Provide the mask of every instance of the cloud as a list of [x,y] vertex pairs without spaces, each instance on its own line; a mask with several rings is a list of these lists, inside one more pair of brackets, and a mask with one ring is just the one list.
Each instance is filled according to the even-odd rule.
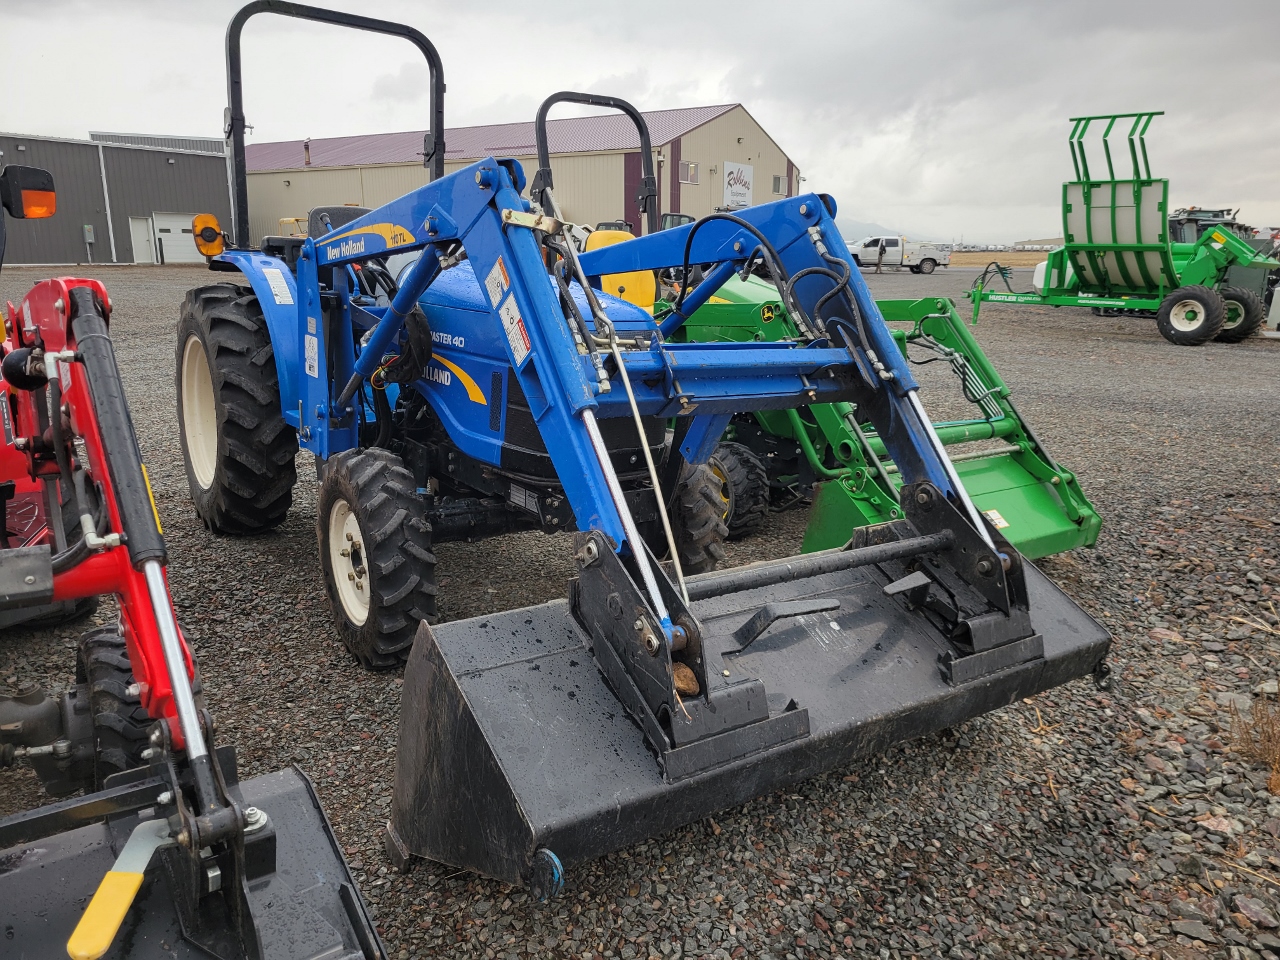
[[[497,1],[478,7],[435,0],[381,0],[358,5],[360,14],[413,24],[431,37],[445,62],[448,125],[530,120],[543,97],[561,88],[621,95],[646,109],[741,101],[800,167],[810,188],[834,194],[843,214],[935,239],[1006,240],[1059,233],[1059,185],[1072,172],[1066,142],[1070,115],[1164,108],[1148,136],[1153,175],[1170,177],[1173,204],[1239,205],[1242,217],[1258,226],[1280,223],[1274,172],[1280,165],[1273,96],[1279,86],[1280,4],[1221,0],[1209,11],[1199,2],[1124,3],[1081,0],[1070,5],[979,0],[958,4],[744,0],[728,5],[651,0],[638,18],[634,3],[563,0],[553,10]],[[5,75],[19,95],[7,99],[3,126],[16,132],[79,136],[100,129],[217,135],[225,102],[223,36],[239,0],[176,4],[155,0],[0,0],[7,35],[58,35],[56,57],[42,44],[6,44]],[[426,67],[405,41],[261,15],[244,32],[246,106],[258,140],[413,129],[427,125]]]

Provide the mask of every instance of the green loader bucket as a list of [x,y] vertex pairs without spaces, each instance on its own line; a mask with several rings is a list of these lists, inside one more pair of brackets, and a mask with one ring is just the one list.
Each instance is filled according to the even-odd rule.
[[[910,357],[924,350],[949,363],[977,417],[934,425],[974,503],[1022,555],[1032,560],[1095,543],[1102,522],[1073,475],[1054,461],[1019,414],[1005,385],[949,299],[877,300],[884,319],[892,324],[899,347]],[[819,482],[802,548],[806,553],[843,546],[852,528],[901,519],[898,490],[902,481],[876,434],[860,424],[849,404],[820,404],[797,411],[768,411],[741,416],[730,427],[726,437],[759,449],[774,474],[770,481],[782,488],[799,479],[774,453],[781,440],[794,441],[805,471]],[[769,340],[798,336],[773,286],[756,278],[731,280],[685,324],[686,337],[695,342]]]

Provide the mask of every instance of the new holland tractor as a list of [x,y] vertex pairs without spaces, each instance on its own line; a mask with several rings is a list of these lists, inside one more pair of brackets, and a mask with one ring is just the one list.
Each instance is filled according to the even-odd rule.
[[[870,753],[1088,674],[1105,683],[1109,635],[1008,543],[968,497],[919,399],[917,384],[835,228],[835,200],[812,193],[721,215],[579,255],[568,236],[549,167],[537,171],[527,200],[520,162],[490,156],[444,175],[443,67],[427,39],[403,26],[285,3],[259,2],[238,13],[227,39],[235,222],[232,241],[208,223],[197,234],[213,268],[239,275],[189,294],[179,325],[177,381],[185,458],[197,507],[219,528],[248,532],[278,523],[286,508],[295,441],[322,461],[317,529],[322,566],[337,617],[364,618],[389,645],[347,643],[394,662],[407,656],[387,851],[398,866],[422,856],[552,895],[563,886],[565,865],[601,855]],[[431,182],[317,236],[249,242],[238,38],[245,19],[262,10],[410,37],[426,55],[432,76]],[[693,576],[682,568],[681,480],[707,461],[735,412],[786,409],[812,403],[850,403],[858,422],[872,424],[903,478],[901,519],[849,530],[842,546],[801,557]],[[429,608],[436,591],[433,525],[458,489],[469,489],[465,511],[514,503],[547,528],[571,531],[576,573],[565,600],[436,625]],[[787,342],[677,343],[680,326],[729,279],[762,264],[803,336]],[[710,272],[662,319],[604,292],[601,276],[691,268],[708,263]],[[546,108],[563,100],[610,106],[640,120],[631,104],[569,92],[544,102],[536,135],[544,140]],[[417,249],[422,255],[389,283],[381,259]],[[639,188],[646,210],[657,194],[651,179]]]
[[[1174,242],[1169,222],[1169,180],[1152,178],[1144,136],[1159,111],[1073,118],[1069,143],[1076,178],[1063,184],[1062,203],[1065,245],[1050,252],[1047,261],[1037,265],[1033,279],[1034,292],[1015,292],[1010,285],[1010,271],[993,262],[969,290],[975,323],[982,302],[1088,307],[1095,311],[1154,316],[1161,335],[1174,344],[1196,346],[1212,340],[1235,343],[1254,335],[1267,314],[1259,292],[1226,283],[1232,268],[1271,272],[1280,264],[1226,228],[1205,230],[1194,242]],[[1131,176],[1118,180],[1108,137],[1120,121],[1129,121],[1127,139]],[[1084,140],[1091,127],[1104,123],[1101,141],[1107,170],[1106,178],[1091,174]],[[1003,281],[1004,290],[994,289],[996,279]]]
[[[234,747],[217,744],[196,663],[175,616],[166,576],[167,552],[109,334],[112,309],[109,293],[98,280],[64,277],[40,281],[0,319],[0,610],[12,616],[2,637],[9,648],[27,640],[11,624],[105,595],[114,597],[118,618],[84,632],[75,645],[75,683],[53,694],[34,686],[0,693],[0,769],[28,764],[53,802],[0,820],[0,955],[16,958],[172,958],[382,960],[386,955],[310,782],[296,767],[240,781]],[[54,216],[57,198],[51,174],[38,168],[10,164],[0,171],[0,201],[13,219],[32,220]],[[0,213],[0,264],[7,230]]]

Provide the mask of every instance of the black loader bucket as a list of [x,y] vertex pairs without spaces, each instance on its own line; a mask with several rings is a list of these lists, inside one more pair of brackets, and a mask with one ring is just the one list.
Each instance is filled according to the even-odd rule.
[[[174,846],[157,852],[146,866],[142,885],[104,956],[108,958],[245,957],[245,941],[256,944],[248,956],[285,960],[380,960],[386,956],[310,782],[296,767],[235,783],[234,751],[224,746],[217,751],[230,798],[254,812],[243,838],[245,911],[234,916],[237,898],[209,896],[233,883],[231,863],[212,859],[202,864],[198,901],[183,895],[192,886],[179,874],[190,867]],[[0,954],[14,960],[66,957],[70,940],[96,891],[110,890],[103,877],[128,868],[118,859],[136,827],[154,817],[170,782],[146,768],[109,778],[104,791],[39,808],[0,822],[0,862],[0,896],[6,939]],[[247,938],[240,930],[246,923],[251,931]]]
[[689,638],[682,650],[668,650],[649,626],[651,614],[627,566],[600,533],[578,534],[578,575],[568,600],[419,630],[405,676],[395,791],[386,847],[402,867],[415,855],[550,894],[561,884],[562,865],[598,857],[901,742],[942,729],[1090,673],[1105,678],[1109,634],[989,528],[996,553],[928,483],[903,490],[908,520],[858,530],[845,548],[692,578],[688,607],[663,579],[664,601]]

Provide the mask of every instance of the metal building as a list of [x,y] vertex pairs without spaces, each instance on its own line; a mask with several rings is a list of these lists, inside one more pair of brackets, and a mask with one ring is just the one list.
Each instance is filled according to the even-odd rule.
[[[6,263],[40,264],[204,262],[196,250],[190,222],[195,213],[210,212],[230,221],[230,204],[226,164],[220,141],[135,135],[95,134],[93,141],[0,133],[0,164],[14,163],[41,167],[53,173],[58,199],[57,216],[39,221],[9,220]],[[149,144],[125,142],[131,139],[155,141]],[[213,145],[218,149],[190,149]]]
[[[329,204],[381,205],[429,181],[422,161],[424,131],[253,144],[246,148],[251,237],[281,233],[281,221],[305,217],[312,207]],[[651,131],[661,211],[701,216],[718,209],[732,209],[795,194],[799,179],[799,169],[741,104],[644,112]],[[557,199],[570,221],[587,224],[623,220],[640,233],[643,219],[633,202],[642,169],[637,131],[625,116],[615,114],[548,121],[548,134]],[[446,173],[488,156],[516,157],[531,181],[537,165],[533,122],[454,128],[446,131]]]

